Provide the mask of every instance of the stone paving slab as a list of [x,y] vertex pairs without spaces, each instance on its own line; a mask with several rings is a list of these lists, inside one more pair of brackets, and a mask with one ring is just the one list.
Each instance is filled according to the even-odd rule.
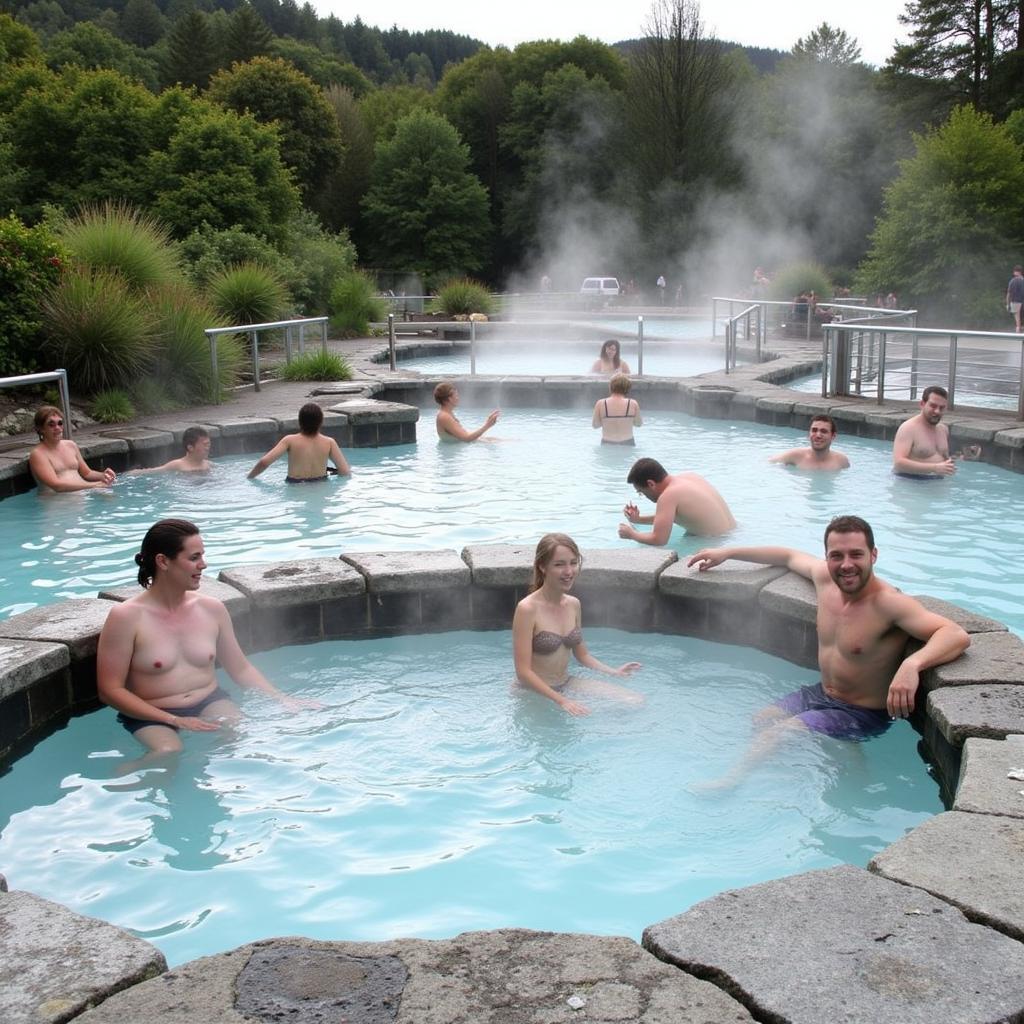
[[29,610],[0,621],[0,638],[21,639],[65,644],[69,649],[73,660],[80,660],[95,655],[99,634],[112,606],[110,602],[94,598],[78,598]]
[[959,686],[975,684],[1024,684],[1024,644],[1018,636],[1008,632],[978,633],[971,635],[971,647],[955,661],[933,668],[928,676],[935,686]]
[[583,566],[578,582],[578,586],[632,590],[653,591],[660,574],[679,559],[674,551],[653,548],[633,549],[594,549],[586,548],[581,551],[583,558]]
[[83,456],[87,461],[105,456],[125,454],[129,451],[129,446],[127,441],[120,439],[102,437],[98,435],[75,437]]
[[1018,940],[1024,939],[1024,820],[990,815],[950,811],[927,820],[901,839],[872,858],[868,869],[886,878],[925,890],[961,909],[970,920],[996,929]]
[[463,548],[461,557],[471,570],[473,583],[477,586],[526,588],[532,582],[533,561],[535,556],[535,544],[489,544],[485,545],[469,545]]
[[9,640],[0,640],[0,700],[30,687],[32,683],[55,674],[70,664],[69,649],[62,644],[35,642],[15,639]]
[[1005,429],[1000,431],[994,436],[994,445],[1010,448],[1024,448],[1024,428],[1019,427]]
[[174,436],[172,432],[155,430],[139,426],[123,426],[118,428],[111,428],[101,431],[99,436],[107,438],[120,439],[126,442],[130,451],[144,451],[166,447],[174,444]]
[[926,595],[913,595],[916,600],[929,610],[950,619],[959,625],[970,634],[993,632],[1004,633],[1008,632],[1008,627],[1003,623],[946,601]]
[[760,604],[764,608],[807,623],[816,624],[817,618],[817,600],[813,582],[798,574],[786,571],[782,575],[769,582],[759,591],[758,598]]
[[1011,685],[959,685],[942,687],[928,694],[927,712],[943,736],[954,746],[961,746],[971,736],[1000,740],[1010,734],[1024,734],[1024,687]]
[[[234,587],[215,578],[203,576],[200,582],[199,593],[212,597],[224,603],[233,618],[248,611],[251,605],[250,598]],[[138,595],[144,591],[136,584],[123,587],[100,591],[97,596],[101,599],[122,602]]]
[[419,418],[420,412],[417,407],[403,404],[372,399],[351,398],[330,406],[330,412],[344,414],[352,425],[360,425],[379,422],[385,420],[389,422],[416,422]]
[[250,599],[253,606],[259,608],[295,605],[333,600],[337,598],[366,593],[366,582],[361,574],[338,558],[314,558],[236,567],[222,571],[217,579]]
[[343,553],[341,558],[365,577],[367,590],[371,593],[395,593],[424,590],[434,590],[467,586],[471,580],[470,569],[454,550],[434,551],[374,552]]
[[207,428],[216,427],[219,431],[219,436],[226,438],[231,437],[263,433],[278,433],[279,429],[277,419],[264,416],[232,416],[226,413],[221,417],[211,417],[200,421],[196,424]]
[[953,806],[954,810],[969,812],[1024,818],[1024,780],[1007,778],[1011,769],[1024,769],[1024,735],[1009,735],[1003,741],[969,737],[964,744],[959,781]]
[[[322,429],[326,432],[332,429],[344,428],[348,423],[348,417],[341,413],[324,410],[324,415]],[[290,416],[276,417],[278,428],[282,434],[299,432],[299,427],[297,411]]]
[[711,979],[746,1005],[758,1020],[796,1024],[994,1024],[1020,1020],[1024,1014],[1024,946],[986,927],[968,922],[960,911],[925,892],[884,879],[858,868],[846,866],[811,872],[719,894],[684,913],[645,929],[643,945],[665,960],[699,976]]
[[[124,989],[154,977],[166,969],[165,956],[155,947],[106,922],[77,914],[61,905],[26,892],[14,891],[0,894],[0,1019],[5,1024],[59,1024]],[[120,1024],[127,1024],[132,1018],[123,1018]],[[150,1020],[147,1013],[137,1020]]]
[[666,567],[658,579],[658,586],[663,593],[678,596],[726,602],[741,602],[755,600],[763,587],[789,573],[784,567],[756,565],[752,563],[730,560],[702,573],[696,566],[688,567],[685,561],[679,560]]
[[297,938],[274,939],[245,946],[231,952],[197,960],[117,996],[77,1019],[76,1024],[110,1024],[154,1020],[169,1024],[267,1024],[286,1020],[290,1024],[567,1024],[572,1021],[626,1024],[745,1024],[754,1018],[728,995],[657,960],[630,939],[507,929],[498,931],[466,933],[449,940],[404,940],[376,943],[318,942]]

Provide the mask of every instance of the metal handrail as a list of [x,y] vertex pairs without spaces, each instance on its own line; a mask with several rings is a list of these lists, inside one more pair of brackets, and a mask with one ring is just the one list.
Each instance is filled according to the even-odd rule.
[[0,388],[13,387],[57,381],[63,413],[65,426],[64,431],[65,436],[70,439],[73,433],[70,412],[71,411],[66,369],[61,368],[56,370],[0,378]]
[[741,323],[746,326],[746,339],[750,340],[751,330],[750,323],[752,316],[755,320],[756,352],[756,360],[760,362],[762,328],[763,321],[760,304],[753,303],[739,313],[729,318],[726,324],[725,343],[725,372],[730,374],[736,367],[739,330]]
[[300,352],[304,351],[304,333],[306,324],[321,324],[321,349],[325,354],[327,350],[327,330],[328,316],[309,318],[300,318],[274,322],[205,329],[204,332],[210,344],[211,358],[212,381],[216,404],[220,402],[216,340],[218,335],[248,333],[250,340],[254,391],[261,391],[259,369],[259,334],[269,330],[282,329],[286,330],[286,362],[291,362],[291,330],[298,326]]
[[[733,316],[733,306],[739,305],[746,309],[755,304],[762,308],[761,319],[762,327],[759,342],[767,342],[768,315],[771,309],[791,309],[793,305],[792,300],[773,300],[726,297],[718,296],[712,298],[712,338],[717,337],[717,325],[719,321],[718,303],[726,304],[728,311],[726,321]],[[815,308],[827,309],[847,318],[849,313],[863,314],[856,321],[868,320],[909,318],[911,326],[916,325],[917,309],[901,310],[884,307],[874,307],[834,301],[818,301]],[[814,321],[809,311],[805,324],[805,336],[809,342]]]

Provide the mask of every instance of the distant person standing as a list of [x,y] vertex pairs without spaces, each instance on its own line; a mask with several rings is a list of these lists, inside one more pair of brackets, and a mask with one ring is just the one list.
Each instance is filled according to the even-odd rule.
[[603,430],[601,444],[614,445],[636,446],[632,428],[643,424],[638,403],[627,396],[631,386],[630,377],[621,373],[613,376],[609,382],[609,394],[607,398],[598,400],[594,407],[592,421],[592,428]]
[[1014,316],[1016,333],[1022,333],[1021,312],[1024,301],[1024,267],[1017,265],[1013,268],[1012,276],[1008,284],[1006,295],[1006,302],[1007,310]]
[[664,275],[659,275],[656,282],[656,286],[658,291],[658,304],[664,306],[665,304],[665,300],[667,284]]

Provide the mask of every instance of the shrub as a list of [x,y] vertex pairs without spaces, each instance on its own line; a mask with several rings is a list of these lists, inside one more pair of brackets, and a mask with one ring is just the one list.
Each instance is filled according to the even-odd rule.
[[131,387],[130,398],[136,409],[143,414],[157,414],[174,411],[181,408],[182,403],[175,400],[162,379],[156,376],[151,375],[139,379]]
[[336,281],[331,291],[329,308],[331,329],[342,337],[365,337],[369,330],[369,322],[383,320],[387,314],[387,306],[383,299],[377,295],[374,279],[363,271],[353,270]]
[[212,306],[192,289],[183,285],[177,285],[151,292],[151,304],[157,319],[155,334],[158,348],[155,365],[157,376],[172,401],[184,404],[216,401],[237,382],[244,359],[242,344],[235,335],[219,335],[216,340],[218,373],[217,387],[213,383],[209,341],[204,330],[217,325],[217,315]]
[[129,396],[124,390],[112,388],[100,392],[96,394],[91,404],[90,410],[92,418],[101,423],[121,423],[133,419],[136,414],[135,409]]
[[307,352],[293,358],[290,363],[280,368],[280,378],[287,381],[339,381],[352,379],[352,369],[343,357],[335,353],[318,350],[314,352]]
[[85,208],[73,217],[58,221],[58,232],[61,239],[76,261],[93,270],[107,270],[119,272],[131,287],[139,289],[166,284],[181,279],[180,254],[169,233],[157,220],[124,202],[108,201],[96,207]]
[[71,268],[64,274],[59,284],[44,300],[42,305],[48,349],[59,365],[67,368],[72,385],[87,392],[95,392],[110,388],[124,387],[145,374],[151,364],[153,353],[153,318],[145,297],[131,291],[120,275],[105,271],[93,271],[83,268]]
[[825,269],[817,263],[807,261],[789,264],[781,268],[775,275],[771,282],[770,289],[771,298],[779,300],[790,300],[800,293],[813,290],[820,301],[832,298],[833,287]]
[[289,222],[282,248],[294,269],[292,291],[300,309],[306,316],[323,315],[329,309],[332,286],[341,276],[352,271],[356,256],[356,251],[346,232],[332,233],[323,229],[315,215],[303,210]]
[[215,275],[208,284],[207,294],[222,326],[243,325],[253,323],[273,322],[281,318],[289,306],[289,296],[285,285],[271,268],[258,263],[248,262],[232,266]]
[[431,306],[433,311],[451,316],[477,313],[490,314],[495,307],[490,293],[486,286],[481,283],[468,278],[448,280],[439,290]]
[[41,309],[42,298],[59,280],[66,253],[52,232],[43,226],[28,228],[13,216],[0,220],[0,375],[15,375],[40,369],[38,357],[43,319]]
[[238,226],[218,230],[205,221],[201,226],[193,231],[182,243],[181,248],[187,274],[192,281],[201,287],[206,287],[212,279],[233,265],[254,262],[269,268],[293,289],[298,279],[298,272],[292,260],[280,253],[269,241]]

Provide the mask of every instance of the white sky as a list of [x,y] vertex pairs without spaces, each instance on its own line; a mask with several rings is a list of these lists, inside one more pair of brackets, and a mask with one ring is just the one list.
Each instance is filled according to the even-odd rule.
[[[446,29],[481,40],[487,44],[513,47],[521,42],[542,39],[568,40],[580,34],[610,43],[640,36],[651,9],[646,0],[414,0],[311,0],[320,15],[334,14],[349,23],[358,15],[365,23],[386,29],[394,25],[409,30]],[[905,0],[781,0],[706,0],[699,6],[706,30],[721,39],[786,51],[824,21],[857,39],[865,62],[881,66],[891,53],[895,39],[906,40],[906,32],[896,19],[906,8]]]

